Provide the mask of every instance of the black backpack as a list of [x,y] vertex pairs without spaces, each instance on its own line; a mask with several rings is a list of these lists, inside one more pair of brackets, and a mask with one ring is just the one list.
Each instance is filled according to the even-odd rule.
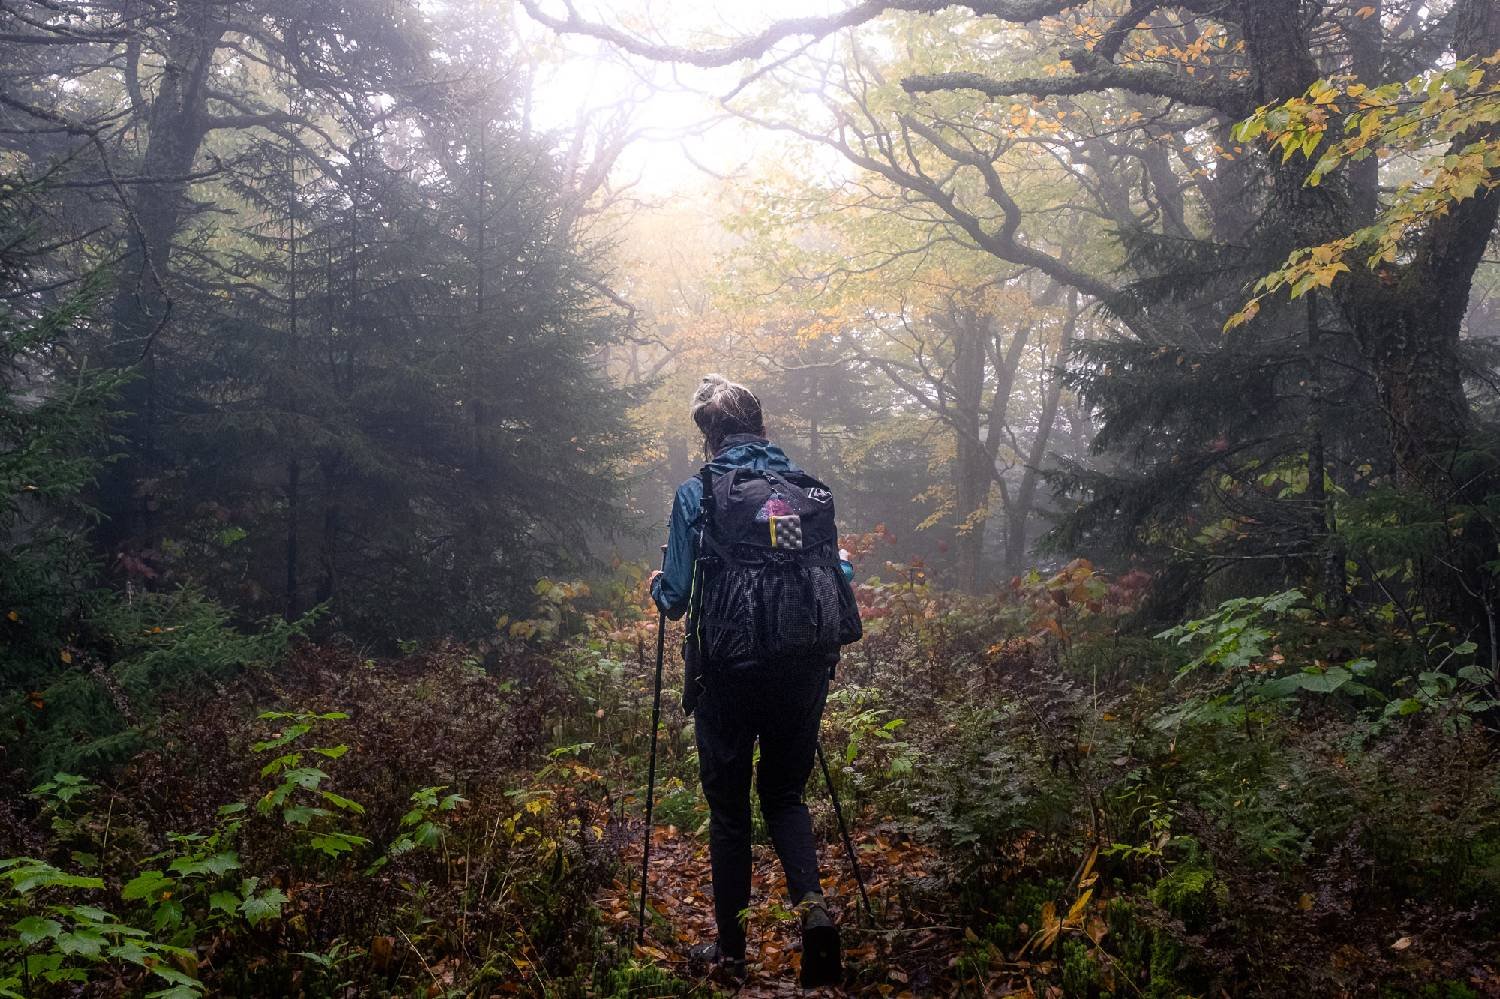
[[706,465],[700,472],[703,488],[703,515],[689,611],[688,641],[699,663],[710,669],[735,669],[761,663],[794,660],[836,661],[839,648],[862,638],[862,628],[852,588],[841,572],[833,496],[825,485],[806,473],[740,468],[716,476]]

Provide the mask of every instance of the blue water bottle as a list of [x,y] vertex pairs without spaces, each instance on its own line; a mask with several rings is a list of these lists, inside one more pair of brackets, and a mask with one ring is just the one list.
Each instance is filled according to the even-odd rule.
[[841,573],[846,581],[852,583],[854,578],[854,568],[849,559],[849,552],[845,549],[839,549],[839,568]]

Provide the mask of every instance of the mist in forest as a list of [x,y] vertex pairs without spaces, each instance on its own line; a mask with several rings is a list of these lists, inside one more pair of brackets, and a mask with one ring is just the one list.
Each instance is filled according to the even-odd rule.
[[[822,804],[813,817],[829,859],[853,850],[872,866],[878,925],[862,931],[845,882],[846,984],[854,994],[1500,996],[1500,758],[1500,255],[1500,7],[1492,0],[828,0],[742,4],[669,0],[0,0],[0,783],[0,995],[711,995],[683,954],[708,889],[692,719],[670,716],[658,781],[650,653],[665,627],[669,690],[684,691],[683,630],[650,604],[676,491],[715,456],[689,406],[711,372],[754,390],[769,440],[831,492],[864,631],[835,671],[824,735],[857,836],[846,849]],[[653,793],[668,863],[652,941],[631,935],[642,804]],[[760,909],[749,996],[790,994],[802,954]]]

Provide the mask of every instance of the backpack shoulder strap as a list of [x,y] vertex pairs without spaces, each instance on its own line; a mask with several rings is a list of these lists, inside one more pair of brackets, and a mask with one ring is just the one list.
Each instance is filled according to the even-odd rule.
[[715,535],[717,506],[714,491],[714,474],[709,465],[705,464],[699,471],[699,478],[702,484],[700,539],[699,554],[704,554],[705,547],[727,564],[733,564],[737,562],[732,553],[723,546]]
[[700,468],[699,477],[702,487],[702,494],[701,505],[703,522],[706,529],[714,521],[715,503],[713,488],[713,473],[708,465],[706,464]]

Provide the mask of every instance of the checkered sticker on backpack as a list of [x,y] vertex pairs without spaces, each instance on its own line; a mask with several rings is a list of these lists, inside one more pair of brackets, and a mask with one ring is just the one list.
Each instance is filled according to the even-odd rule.
[[803,538],[801,517],[796,514],[786,516],[774,516],[769,519],[771,541],[772,547],[788,549],[801,549],[803,545]]

